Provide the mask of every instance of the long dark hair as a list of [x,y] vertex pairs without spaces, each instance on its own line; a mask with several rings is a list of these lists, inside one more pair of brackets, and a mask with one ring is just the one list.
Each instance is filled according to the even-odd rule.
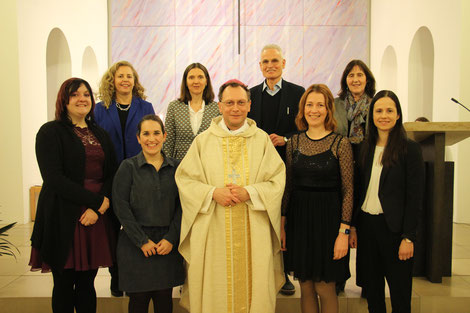
[[188,88],[187,83],[187,77],[191,69],[197,68],[202,70],[205,76],[206,80],[206,86],[203,92],[203,96],[202,97],[206,104],[208,104],[213,101],[215,96],[208,71],[205,66],[199,63],[191,63],[185,70],[182,79],[180,92],[180,96],[178,100],[187,104],[191,100],[191,95]]
[[338,94],[340,99],[344,100],[346,98],[348,89],[347,82],[347,77],[351,71],[355,67],[353,66],[358,66],[363,71],[366,76],[366,86],[364,91],[371,99],[374,95],[376,90],[375,85],[376,81],[371,71],[363,61],[359,60],[351,60],[347,65],[342,75],[340,83],[341,89]]
[[69,99],[72,93],[78,90],[82,84],[86,87],[90,95],[91,99],[92,106],[90,111],[85,118],[85,120],[90,121],[94,121],[94,114],[95,102],[92,91],[91,87],[87,81],[83,79],[79,78],[71,78],[65,81],[64,81],[60,88],[58,93],[56,102],[55,119],[71,124],[66,105],[69,103]]
[[384,151],[382,159],[382,165],[385,167],[389,167],[397,163],[398,161],[406,152],[407,135],[403,126],[403,119],[401,106],[398,98],[395,93],[389,90],[382,90],[377,93],[372,100],[370,105],[370,109],[368,117],[369,129],[368,134],[361,149],[361,158],[362,166],[366,166],[366,160],[368,155],[374,153],[378,137],[378,131],[373,119],[373,115],[375,104],[379,99],[387,97],[391,99],[395,103],[397,112],[399,118],[391,131],[390,131]]

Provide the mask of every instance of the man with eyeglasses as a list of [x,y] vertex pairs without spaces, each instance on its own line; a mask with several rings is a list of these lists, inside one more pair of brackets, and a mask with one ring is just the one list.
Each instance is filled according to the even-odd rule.
[[213,119],[210,128],[196,137],[178,168],[175,176],[179,191],[183,211],[179,251],[185,259],[187,268],[187,279],[183,287],[180,304],[192,313],[249,312],[275,313],[276,294],[284,283],[281,263],[280,242],[280,208],[285,182],[285,165],[272,144],[269,136],[247,117],[251,104],[248,87],[237,80],[230,80],[221,86],[219,92],[219,109],[222,115]]
[[[260,69],[265,79],[262,83],[250,89],[252,105],[248,117],[256,121],[258,127],[264,130],[269,136],[273,144],[283,160],[285,161],[286,144],[291,135],[297,131],[295,124],[295,118],[297,114],[299,101],[305,91],[304,87],[288,82],[282,78],[283,69],[285,68],[286,61],[283,57],[282,49],[278,45],[270,44],[263,47],[261,51],[260,65]],[[286,281],[285,285],[281,289],[281,293],[285,295],[292,295],[296,292],[286,273],[285,277]]]

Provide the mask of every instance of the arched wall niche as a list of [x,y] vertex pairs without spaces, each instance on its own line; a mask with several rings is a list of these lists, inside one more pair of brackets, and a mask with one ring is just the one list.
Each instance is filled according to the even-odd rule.
[[408,120],[413,121],[418,117],[423,116],[433,121],[433,94],[434,66],[434,46],[433,37],[430,31],[427,27],[423,26],[418,29],[414,36],[410,49],[408,71]]
[[98,93],[99,79],[100,79],[99,74],[98,65],[96,55],[93,49],[89,46],[87,46],[84,51],[82,59],[82,78],[86,80],[91,86],[96,99],[97,91]]
[[395,50],[392,46],[387,46],[383,54],[382,59],[380,74],[380,83],[378,87],[381,89],[386,89],[391,90],[395,92],[397,91],[397,56]]
[[54,28],[50,33],[47,42],[46,54],[47,80],[47,120],[53,120],[55,115],[55,104],[58,91],[62,83],[67,79],[71,77],[71,58],[69,46],[66,38],[63,32],[58,28]]

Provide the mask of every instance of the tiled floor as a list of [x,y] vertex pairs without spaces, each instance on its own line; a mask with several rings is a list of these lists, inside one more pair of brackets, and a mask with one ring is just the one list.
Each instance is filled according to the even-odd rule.
[[[32,223],[18,225],[9,231],[8,239],[17,246],[20,252],[16,260],[11,257],[0,257],[0,312],[49,312],[52,286],[52,274],[43,274],[39,272],[31,272],[28,264],[30,252],[30,236],[32,228]],[[454,224],[453,236],[453,253],[452,270],[453,276],[443,278],[442,284],[432,284],[424,278],[415,278],[413,285],[413,312],[430,313],[470,313],[470,225],[464,224]],[[122,301],[111,297],[109,289],[109,274],[107,269],[100,269],[95,284],[99,300],[98,307],[98,312],[127,312],[127,299],[121,297]],[[365,300],[360,299],[360,289],[356,287],[354,278],[349,280],[346,286],[346,292],[340,296],[340,312],[360,313],[367,312]],[[297,285],[297,291],[295,295],[290,297],[278,296],[278,312],[300,312],[298,301],[300,294],[297,282],[293,282]],[[354,277],[354,270],[355,250],[351,254],[351,270]],[[176,304],[174,313],[183,312]],[[179,296],[177,288],[174,292],[175,299]]]

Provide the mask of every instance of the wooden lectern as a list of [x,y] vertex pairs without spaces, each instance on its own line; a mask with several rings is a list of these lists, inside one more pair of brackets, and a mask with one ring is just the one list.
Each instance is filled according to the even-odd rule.
[[419,219],[417,243],[415,247],[415,261],[414,276],[426,276],[432,283],[442,283],[442,276],[451,276],[452,248],[453,196],[453,183],[454,171],[453,162],[445,162],[445,147],[450,146],[463,140],[470,136],[470,122],[408,122],[404,124],[408,137],[420,143],[423,151],[423,157],[426,164],[426,181],[423,211]]

